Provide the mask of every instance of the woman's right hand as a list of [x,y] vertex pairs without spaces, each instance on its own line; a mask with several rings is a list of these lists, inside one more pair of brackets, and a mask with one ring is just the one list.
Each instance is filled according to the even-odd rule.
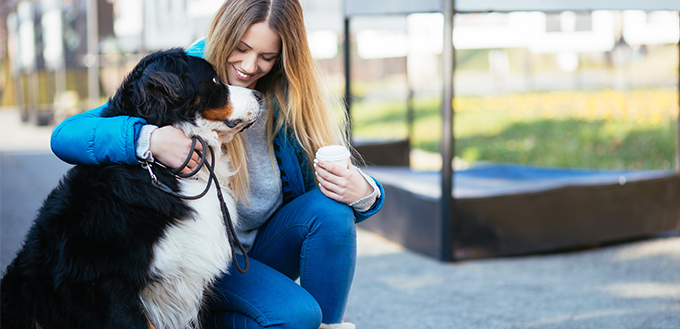
[[191,159],[185,168],[181,170],[181,174],[188,174],[197,167],[200,161],[200,156],[194,151],[202,151],[202,144],[196,143],[194,150],[191,150],[192,140],[185,135],[181,130],[171,126],[165,126],[154,130],[151,134],[149,143],[149,149],[156,160],[166,166],[175,169],[179,167],[184,163],[190,152],[192,152]]

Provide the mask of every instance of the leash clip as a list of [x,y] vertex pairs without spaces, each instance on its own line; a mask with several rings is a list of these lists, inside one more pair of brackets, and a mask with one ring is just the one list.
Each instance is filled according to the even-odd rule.
[[163,191],[170,194],[175,194],[169,187],[158,180],[152,169],[152,163],[148,162],[144,161],[146,162],[141,162],[141,164],[142,168],[147,170],[148,171],[151,178],[151,184]]
[[157,177],[156,176],[153,172],[152,168],[152,164],[149,162],[141,162],[141,164],[142,168],[147,169],[147,170],[149,173],[152,180],[152,183],[157,183],[158,181]]

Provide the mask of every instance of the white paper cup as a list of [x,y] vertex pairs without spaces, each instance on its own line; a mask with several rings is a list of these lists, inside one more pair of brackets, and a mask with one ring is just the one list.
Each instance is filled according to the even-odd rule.
[[316,159],[323,160],[335,163],[345,168],[349,168],[349,163],[350,153],[347,148],[341,145],[327,145],[329,146],[324,146],[318,149],[316,153]]

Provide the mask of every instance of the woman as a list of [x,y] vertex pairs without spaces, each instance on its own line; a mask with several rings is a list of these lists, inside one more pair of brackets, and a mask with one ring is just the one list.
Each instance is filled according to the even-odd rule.
[[[187,54],[203,57],[213,64],[221,79],[230,84],[260,90],[267,99],[268,113],[252,127],[233,140],[227,147],[239,172],[232,184],[238,203],[239,223],[237,234],[250,256],[250,269],[245,275],[232,270],[218,281],[215,301],[210,306],[207,327],[212,328],[354,328],[354,324],[341,322],[353,277],[356,258],[356,224],[380,210],[384,193],[380,184],[351,165],[346,168],[324,161],[311,161],[318,147],[330,144],[347,143],[335,117],[318,82],[314,63],[308,47],[301,6],[298,0],[227,0],[213,18],[206,38],[187,49]],[[99,164],[113,162],[135,164],[140,159],[154,159],[172,168],[179,167],[190,152],[191,141],[176,128],[150,126],[140,118],[128,117],[101,118],[100,113],[105,106],[71,117],[54,129],[51,149],[62,159],[71,163]],[[198,156],[195,151],[185,172],[197,165]]]

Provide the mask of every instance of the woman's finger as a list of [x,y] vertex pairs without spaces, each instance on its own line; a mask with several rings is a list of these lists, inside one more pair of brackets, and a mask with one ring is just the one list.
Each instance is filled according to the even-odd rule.
[[333,184],[338,185],[343,185],[346,180],[349,173],[348,170],[334,163],[321,160],[315,163],[315,169],[317,176],[321,177],[325,180]]
[[331,199],[336,200],[334,201],[342,202],[344,203],[341,196],[333,190],[334,187],[335,186],[324,181],[323,181],[319,183],[319,187],[322,193]]

